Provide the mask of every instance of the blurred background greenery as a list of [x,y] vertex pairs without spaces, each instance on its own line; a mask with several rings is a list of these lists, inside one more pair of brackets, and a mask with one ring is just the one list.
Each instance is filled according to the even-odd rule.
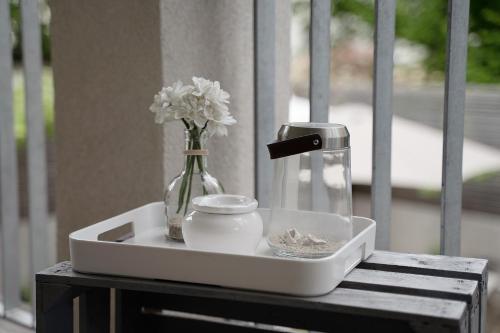
[[[396,18],[396,37],[425,48],[425,57],[423,61],[423,68],[427,75],[427,79],[442,79],[445,67],[446,53],[447,15],[447,0],[397,0]],[[500,1],[475,0],[470,2],[469,42],[467,80],[472,83],[500,83]],[[374,0],[332,0],[332,14],[338,21],[342,28],[336,29],[341,35],[333,36],[334,40],[342,42],[353,37],[365,34],[367,38],[373,33],[374,15]],[[309,1],[294,1],[294,14],[305,11],[309,5]]]
[[[13,41],[13,58],[16,63],[20,63],[22,60],[22,51],[21,20],[20,0],[10,0],[11,22]],[[51,59],[50,42],[50,10],[47,3],[44,1],[39,1],[40,6],[41,32],[41,43],[44,63],[49,64]]]
[[[26,119],[24,110],[25,106],[24,77],[21,69],[19,68],[14,69],[13,88],[14,130],[18,148],[23,149],[26,144]],[[45,121],[46,134],[49,139],[52,139],[54,134],[54,89],[53,84],[52,71],[49,66],[44,66],[42,77],[42,108],[44,113]]]
[[[423,57],[419,70],[425,81],[442,80],[445,68],[447,19],[447,0],[397,0],[396,32],[397,38],[423,49]],[[500,1],[475,0],[470,3],[470,17],[467,80],[471,83],[500,83]],[[332,0],[332,14],[336,19],[339,34],[333,36],[332,41],[341,43],[355,36],[365,35],[367,39],[372,38],[374,18],[374,0]],[[15,63],[14,90],[15,132],[19,145],[24,145],[26,135],[24,111],[24,93],[23,76],[21,68],[22,58],[21,14],[19,0],[10,0],[13,43],[13,58]],[[43,80],[43,104],[48,138],[52,138],[54,125],[53,108],[53,85],[50,64],[51,59],[50,42],[50,9],[46,1],[40,1],[41,41],[44,65]],[[308,11],[309,1],[293,1],[294,15]]]
[[[24,109],[25,108],[24,79],[22,68],[22,45],[20,0],[10,0],[10,6],[11,16],[12,38],[13,43],[12,50],[14,63],[13,90],[14,128],[17,143],[19,149],[24,149],[26,141],[26,121]],[[42,106],[45,117],[46,131],[48,139],[53,138],[54,130],[54,92],[52,75],[52,71],[50,65],[51,56],[50,51],[50,10],[46,1],[40,1],[40,8],[41,34],[41,41],[44,69],[43,67],[42,86]]]

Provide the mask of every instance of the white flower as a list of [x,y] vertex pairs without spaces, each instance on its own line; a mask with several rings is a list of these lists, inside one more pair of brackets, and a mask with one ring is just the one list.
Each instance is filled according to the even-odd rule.
[[178,81],[174,83],[172,87],[170,87],[166,88],[166,92],[170,100],[172,105],[174,105],[178,106],[183,104],[183,98],[188,94],[192,92],[194,88],[193,86],[189,85],[184,86],[182,82],[183,81]]
[[150,108],[150,109],[155,115],[155,122],[160,123],[184,118],[188,116],[189,110],[184,105],[184,98],[193,91],[193,86],[187,85],[185,87],[181,81],[177,81],[170,87],[164,87],[159,93],[154,96],[154,101]]
[[207,131],[208,131],[210,135],[225,136],[228,134],[226,126],[235,124],[236,120],[230,115],[228,115],[220,121],[209,121],[207,125]]
[[213,86],[213,82],[203,78],[197,77],[192,77],[193,85],[194,83],[194,88],[193,95],[196,96],[200,97],[206,95]]
[[208,131],[210,135],[227,135],[227,126],[235,124],[236,120],[231,115],[228,107],[230,95],[220,87],[218,80],[214,82],[200,77],[192,77],[193,85],[188,85],[184,86],[181,81],[177,81],[170,87],[163,88],[159,93],[154,96],[154,101],[150,108],[155,115],[155,121],[160,124],[169,121],[182,119],[190,126],[197,126],[199,129]]
[[158,123],[162,123],[166,120],[167,116],[166,111],[166,106],[164,109],[163,105],[168,106],[169,102],[168,97],[166,92],[166,88],[164,88],[154,96],[154,101],[152,105],[150,107],[150,111],[154,113],[155,113],[155,122]]
[[220,83],[217,81],[215,81],[212,86],[207,95],[207,98],[210,102],[218,104],[228,104],[230,95],[225,91],[220,88]]

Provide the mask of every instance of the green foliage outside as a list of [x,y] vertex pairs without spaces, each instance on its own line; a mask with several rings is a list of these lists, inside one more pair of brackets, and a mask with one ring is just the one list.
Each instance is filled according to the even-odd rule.
[[[424,65],[428,74],[438,73],[442,74],[445,68],[447,24],[447,6],[448,0],[398,0],[396,14],[396,33],[397,37],[425,46],[428,52]],[[468,82],[485,83],[500,83],[500,1],[472,0],[470,6],[469,43],[467,77]],[[336,17],[355,16],[373,27],[374,19],[374,2],[366,0],[332,0],[332,11]]]
[[[12,54],[16,67],[14,71],[13,82],[13,100],[14,122],[14,131],[18,147],[21,148],[25,146],[26,142],[26,126],[25,105],[24,82],[23,74],[21,66],[22,61],[21,9],[19,0],[10,0],[10,8],[12,32],[13,39]],[[51,67],[47,66],[43,68],[42,85],[42,106],[45,119],[46,133],[49,138],[53,137],[54,129],[54,91]],[[41,42],[43,62],[49,65],[51,56],[50,51],[50,34],[49,27],[50,11],[45,1],[39,2],[41,25]]]
[[[13,36],[13,58],[16,63],[20,63],[22,60],[22,45],[21,24],[22,26],[21,17],[20,0],[10,0],[11,23]],[[50,49],[50,31],[49,29],[50,11],[45,1],[40,1],[39,3],[41,24],[41,42],[43,59],[45,63],[49,63],[51,58]]]
[[[21,69],[16,69],[14,72],[13,85],[13,92],[14,128],[15,135],[18,147],[24,147],[26,143],[26,126],[25,105],[24,80]],[[43,71],[42,82],[42,107],[45,119],[46,134],[49,138],[53,137],[54,131],[54,94],[52,72],[51,67],[45,67]]]

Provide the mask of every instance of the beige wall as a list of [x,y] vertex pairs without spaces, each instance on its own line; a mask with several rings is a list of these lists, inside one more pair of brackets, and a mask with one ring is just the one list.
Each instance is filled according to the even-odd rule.
[[[151,1],[129,0],[51,0],[52,18],[53,58],[56,98],[57,191],[58,249],[59,259],[68,258],[67,237],[69,232],[148,202],[162,199],[163,183],[180,171],[182,160],[182,127],[178,124],[168,124],[163,131],[154,124],[152,115],[147,111],[153,95],[163,83],[168,85],[177,80],[189,81],[193,74],[220,81],[223,88],[231,93],[231,110],[239,123],[231,128],[229,138],[213,138],[210,148],[209,168],[214,175],[221,180],[228,192],[254,195],[254,137],[253,0],[159,0]],[[277,2],[276,102],[278,127],[285,119],[288,109],[289,85],[289,37],[290,1]]]
[[161,132],[155,125],[148,109],[152,95],[161,85],[159,6],[157,1],[124,0],[52,0],[51,4],[52,14],[52,41],[55,88],[57,165],[56,190],[58,229],[58,259],[68,258],[68,233],[72,231],[148,202],[161,199],[162,185],[162,155]]

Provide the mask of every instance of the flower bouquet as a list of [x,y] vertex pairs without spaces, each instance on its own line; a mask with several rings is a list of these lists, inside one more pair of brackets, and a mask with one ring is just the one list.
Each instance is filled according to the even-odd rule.
[[180,174],[169,183],[165,192],[166,213],[168,230],[167,234],[170,238],[182,240],[182,222],[191,209],[191,198],[200,195],[223,193],[223,188],[219,181],[208,173],[206,160],[209,152],[206,147],[207,141],[211,136],[227,136],[227,127],[237,122],[230,113],[228,107],[230,95],[220,87],[220,83],[197,77],[192,77],[192,85],[185,85],[180,81],[175,82],[172,86],[163,88],[154,97],[154,101],[150,108],[155,115],[155,122],[159,124],[177,120],[182,122],[185,128],[185,134],[184,167]]

